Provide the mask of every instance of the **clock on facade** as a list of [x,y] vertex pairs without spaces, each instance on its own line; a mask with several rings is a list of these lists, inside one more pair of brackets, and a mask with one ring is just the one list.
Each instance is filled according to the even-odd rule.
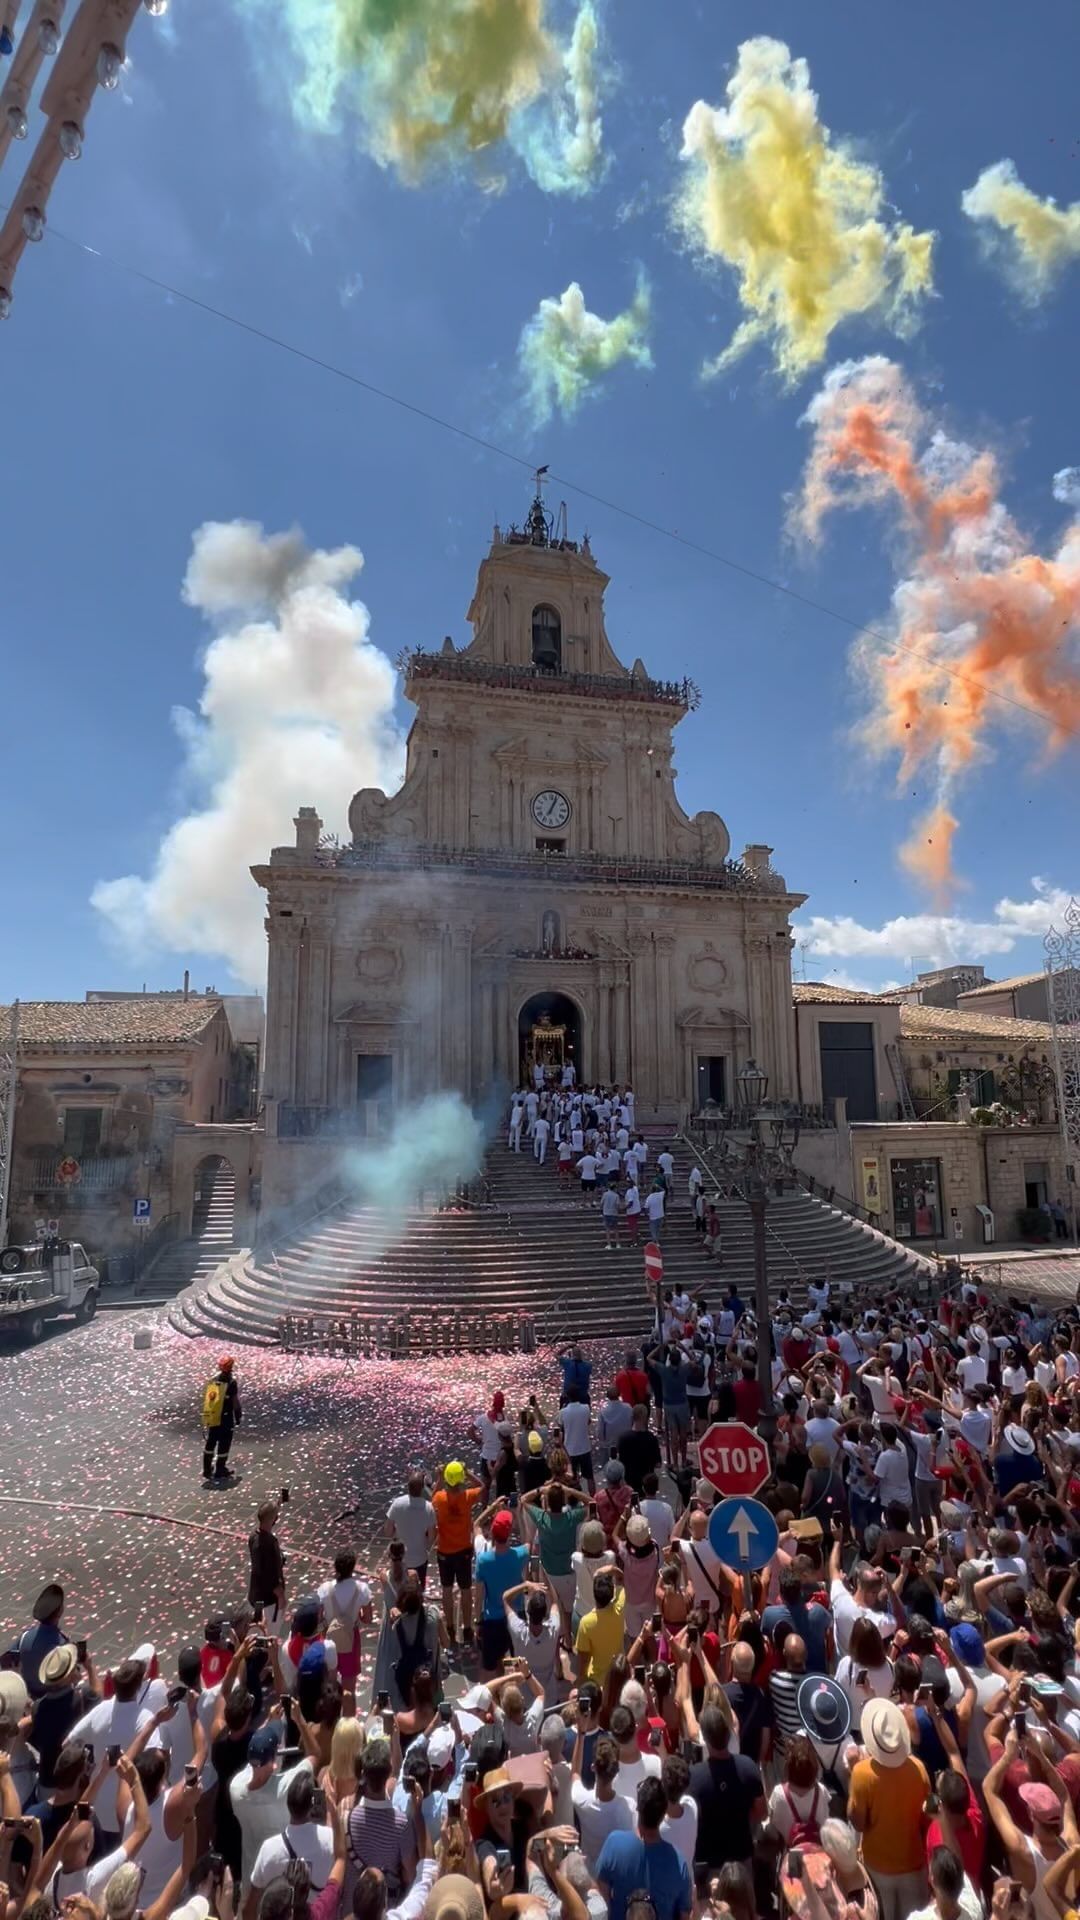
[[536,795],[532,803],[532,814],[537,825],[549,829],[558,829],[564,827],[569,819],[571,811],[570,803],[563,794],[555,790],[546,790]]

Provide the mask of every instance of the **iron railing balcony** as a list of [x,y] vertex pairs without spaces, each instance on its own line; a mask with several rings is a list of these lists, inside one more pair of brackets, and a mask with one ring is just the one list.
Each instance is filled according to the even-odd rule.
[[757,875],[737,859],[713,866],[688,862],[607,855],[595,852],[566,852],[528,849],[514,850],[409,844],[387,840],[361,840],[343,848],[322,848],[317,857],[320,863],[340,868],[356,867],[394,871],[417,869],[460,869],[478,874],[516,878],[545,878],[589,884],[650,887],[661,886],[757,894],[783,890],[772,870]]
[[[113,1191],[124,1186],[140,1161],[125,1154],[112,1156],[102,1155],[79,1157],[63,1150],[36,1155],[29,1167],[30,1178],[26,1184],[34,1190],[53,1192],[57,1194]],[[59,1177],[59,1168],[76,1162],[78,1173],[75,1179]]]
[[677,681],[658,680],[642,675],[591,674],[544,667],[532,663],[525,665],[488,661],[458,653],[431,652],[418,648],[403,650],[396,663],[408,689],[409,681],[423,679],[454,680],[506,690],[664,704],[685,711],[695,710],[700,703],[700,690],[690,678]]

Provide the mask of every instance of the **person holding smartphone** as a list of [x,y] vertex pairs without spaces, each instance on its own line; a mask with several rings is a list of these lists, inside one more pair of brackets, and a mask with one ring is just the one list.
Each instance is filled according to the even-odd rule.
[[83,1893],[100,1906],[113,1871],[135,1857],[150,1836],[151,1822],[142,1783],[133,1762],[124,1754],[114,1770],[118,1782],[128,1789],[133,1814],[128,1831],[117,1844],[91,1864],[96,1835],[88,1801],[76,1802],[71,1815],[42,1859],[36,1881],[37,1889],[50,1897],[55,1911],[60,1912],[64,1899]]
[[240,1920],[256,1920],[261,1891],[286,1874],[291,1860],[303,1860],[309,1869],[312,1892],[322,1891],[329,1879],[335,1855],[334,1830],[328,1819],[326,1793],[316,1786],[313,1774],[305,1768],[293,1772],[286,1794],[287,1823],[282,1832],[274,1834],[262,1842],[255,1860]]

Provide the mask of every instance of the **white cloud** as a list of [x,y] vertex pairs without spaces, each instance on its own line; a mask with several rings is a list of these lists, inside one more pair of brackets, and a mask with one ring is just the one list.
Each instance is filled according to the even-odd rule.
[[[981,921],[953,915],[925,914],[898,916],[875,928],[861,924],[849,916],[812,916],[796,924],[795,933],[800,946],[805,942],[807,975],[821,975],[814,962],[814,956],[892,960],[907,963],[916,956],[924,967],[1012,953],[1019,941],[1042,938],[1052,923],[1060,923],[1072,896],[1069,892],[1035,876],[1032,880],[1032,898],[1021,902],[1002,897],[994,906],[992,919]],[[836,983],[850,986],[863,984],[845,976]]]
[[294,838],[292,822],[298,805],[313,804],[331,829],[340,828],[351,794],[362,786],[396,786],[403,760],[403,743],[393,720],[395,676],[389,660],[369,641],[367,609],[343,593],[364,563],[356,547],[311,551],[299,531],[267,536],[257,523],[207,523],[195,533],[182,596],[218,627],[204,657],[204,685],[197,714],[178,708],[173,720],[184,749],[184,772],[197,801],[162,837],[149,879],[131,875],[97,883],[91,900],[132,954],[158,950],[223,956],[240,980],[259,984],[265,973],[264,899],[247,869]]
[[1054,474],[1052,481],[1052,493],[1055,500],[1063,504],[1080,507],[1080,467],[1073,466],[1061,469]]

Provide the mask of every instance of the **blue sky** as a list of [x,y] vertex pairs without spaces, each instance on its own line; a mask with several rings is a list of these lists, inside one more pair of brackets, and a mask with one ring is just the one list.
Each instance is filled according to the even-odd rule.
[[[1080,200],[1074,90],[1080,27],[1074,13],[923,0],[887,17],[860,4],[610,3],[600,12],[610,84],[603,110],[608,173],[595,192],[577,199],[542,193],[510,154],[503,193],[484,192],[467,174],[408,187],[366,155],[354,131],[317,136],[296,127],[280,76],[289,49],[268,31],[256,37],[227,1],[175,0],[168,24],[137,16],[122,93],[95,99],[82,162],[65,170],[52,196],[48,239],[23,257],[14,312],[1,333],[7,485],[2,537],[9,714],[0,851],[13,938],[0,949],[0,997],[80,997],[88,985],[230,981],[227,960],[192,943],[123,950],[89,896],[98,881],[151,872],[164,833],[199,797],[172,714],[199,706],[209,628],[180,594],[194,531],[206,521],[252,520],[273,533],[299,524],[314,548],[360,547],[372,639],[392,660],[402,646],[466,638],[465,611],[493,519],[521,517],[529,501],[524,470],[150,286],[126,268],[161,280],[559,473],[574,533],[585,528],[610,576],[608,630],[621,657],[696,678],[704,702],[678,733],[680,793],[687,810],[716,807],[738,846],[763,838],[815,917],[807,976],[882,985],[951,951],[1003,975],[1039,965],[1041,923],[1080,882],[1075,849],[1076,748],[1044,764],[1045,728],[1000,712],[989,758],[965,785],[955,859],[965,885],[945,909],[929,901],[897,863],[896,848],[929,793],[897,795],[894,762],[869,763],[850,736],[865,704],[849,673],[846,626],[575,493],[572,482],[829,606],[850,621],[886,624],[895,570],[888,520],[863,512],[834,518],[812,557],[785,541],[785,501],[798,489],[809,437],[800,420],[826,366],[786,390],[760,346],[708,384],[697,377],[741,320],[733,276],[701,269],[671,231],[682,121],[696,98],[718,104],[742,40],[770,33],[807,59],[824,122],[881,170],[897,214],[938,234],[934,292],[909,340],[869,317],[836,330],[826,364],[874,352],[892,356],[947,428],[999,454],[1006,503],[1040,551],[1061,532],[1050,476],[1080,460],[1074,341],[1080,336],[1080,262],[1032,309],[987,262],[959,200],[981,169],[1008,155],[1037,194]],[[652,283],[652,369],[618,365],[572,419],[531,427],[515,358],[519,332],[539,304],[579,280],[590,309],[610,317],[629,303],[640,265]],[[9,196],[25,147],[11,154],[0,185]],[[338,828],[357,778],[342,784]]]

